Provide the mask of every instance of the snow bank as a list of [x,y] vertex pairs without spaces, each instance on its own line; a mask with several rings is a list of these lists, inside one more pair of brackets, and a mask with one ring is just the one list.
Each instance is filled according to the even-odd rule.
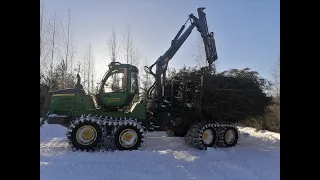
[[190,179],[205,180],[217,179],[222,180],[275,180],[280,179],[280,134],[264,131],[260,131],[256,132],[254,128],[240,128],[241,133],[247,133],[251,136],[242,140],[236,147],[227,149],[210,148],[206,151],[202,151],[189,147],[184,144],[184,138],[176,137],[165,137],[165,132],[156,132],[148,133],[143,149],[139,151],[130,151],[98,152],[93,153],[77,152],[70,152],[65,141],[65,134],[66,128],[58,125],[52,125],[44,124],[40,129],[40,178],[43,180],[59,179],[78,180],[122,180],[126,179],[141,180],[172,180],[177,179],[186,180]]

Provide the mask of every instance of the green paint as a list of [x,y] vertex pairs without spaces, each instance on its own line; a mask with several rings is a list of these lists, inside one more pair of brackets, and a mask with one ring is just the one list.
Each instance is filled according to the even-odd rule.
[[[66,116],[76,117],[85,114],[99,115],[117,118],[122,117],[138,119],[138,121],[141,121],[147,126],[148,123],[146,119],[146,104],[137,102],[133,103],[133,99],[137,97],[139,89],[138,74],[138,69],[134,66],[127,64],[114,64],[109,66],[109,71],[105,75],[101,82],[99,93],[95,96],[88,95],[84,94],[83,95],[79,94],[72,93],[52,94],[50,102],[49,114],[68,115]],[[124,79],[121,84],[119,91],[111,92],[105,92],[104,88],[106,83],[109,78],[112,78],[115,73],[120,73],[124,74]]]

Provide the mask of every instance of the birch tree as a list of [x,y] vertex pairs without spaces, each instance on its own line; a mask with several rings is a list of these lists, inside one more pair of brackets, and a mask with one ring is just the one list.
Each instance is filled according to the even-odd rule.
[[52,21],[49,25],[50,29],[49,28],[50,34],[50,38],[51,36],[50,40],[51,46],[50,50],[51,54],[50,63],[50,81],[49,86],[51,91],[52,90],[52,86],[53,72],[53,68],[55,55],[56,47],[56,39],[57,35],[56,22],[56,15],[55,13]]
[[130,54],[131,56],[133,49],[132,51],[133,46],[132,48],[133,43],[132,45],[132,40],[130,27],[128,24],[127,29],[125,40],[125,47],[124,45],[125,49],[124,48],[125,52],[125,56],[126,62],[128,65],[130,62]]
[[[109,51],[109,55],[111,62],[119,62],[118,57],[118,46],[116,34],[115,30],[113,29],[110,37],[108,43]],[[112,83],[111,88],[114,92],[115,91],[119,89],[119,84],[120,80],[117,74],[114,74],[112,78]]]
[[112,33],[109,39],[108,43],[109,51],[109,55],[111,62],[115,62],[118,61],[118,50],[117,39],[115,30],[113,28]]
[[42,0],[40,3],[41,3],[40,6],[40,61],[42,56],[43,50],[42,52],[43,48],[43,40],[44,42],[43,38],[43,34],[44,18],[44,9],[43,11],[44,7]]
[[[153,78],[150,74],[145,72],[146,71],[142,71],[141,75],[142,73],[141,85],[143,86],[141,87],[142,91],[142,95],[144,99],[147,99],[147,91],[152,84]],[[143,62],[144,64],[148,64],[148,60],[146,58]]]
[[92,45],[90,42],[89,45],[87,45],[84,52],[83,61],[83,78],[84,80],[83,85],[85,89],[86,89],[89,94],[92,93],[93,93],[94,85],[93,87],[94,81],[94,59],[92,49]]
[[[203,40],[201,36],[199,36],[197,37],[196,46],[196,53],[193,55],[195,56],[194,59],[196,63],[196,64],[198,67],[199,68],[203,67],[208,66],[208,63],[206,59],[205,46],[204,48]],[[213,62],[212,66],[213,70],[213,73],[216,73],[216,62]]]
[[275,65],[274,69],[272,74],[274,83],[274,94],[276,98],[279,98],[280,96],[280,57],[279,57],[276,62]]
[[[67,21],[65,25],[63,22],[64,21],[61,21],[61,25],[62,47],[63,55],[65,67],[65,71],[67,71],[63,74],[67,74],[71,73],[72,75],[73,63],[73,58],[75,53],[72,41],[71,28],[71,11],[69,7],[68,12]],[[62,79],[62,85],[64,88],[64,84],[66,80],[65,78],[67,77],[63,76]]]
[[47,36],[51,33],[50,32],[47,28],[48,28],[48,24],[45,22],[47,22],[45,19],[44,5],[42,1],[40,3],[40,71],[43,75],[45,73],[44,70],[47,64],[48,56],[49,58],[50,50],[49,52],[46,46],[49,39],[50,41],[50,37]]

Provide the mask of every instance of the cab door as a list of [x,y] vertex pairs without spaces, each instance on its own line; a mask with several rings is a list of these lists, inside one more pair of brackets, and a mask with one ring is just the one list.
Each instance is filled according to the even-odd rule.
[[105,106],[112,107],[121,107],[127,105],[127,100],[129,96],[130,93],[127,92],[128,88],[127,83],[128,82],[127,69],[125,68],[120,68],[122,69],[118,69],[116,73],[112,74],[107,80],[104,85],[103,93],[100,94],[100,100]]

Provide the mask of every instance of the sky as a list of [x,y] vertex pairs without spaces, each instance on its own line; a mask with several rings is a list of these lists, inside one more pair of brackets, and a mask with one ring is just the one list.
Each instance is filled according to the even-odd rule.
[[[52,18],[55,12],[58,18],[66,19],[68,7],[71,9],[72,17],[72,32],[73,40],[77,53],[76,59],[81,59],[85,46],[91,43],[95,60],[95,67],[97,77],[101,78],[108,68],[107,65],[110,61],[108,53],[108,41],[113,28],[116,32],[117,36],[121,44],[126,33],[127,27],[129,25],[132,33],[134,46],[138,49],[142,61],[147,60],[149,65],[155,62],[170,46],[171,41],[187,19],[189,14],[192,13],[197,16],[197,7],[204,7],[210,32],[214,32],[218,55],[217,66],[217,70],[220,71],[236,68],[240,69],[247,67],[260,73],[261,76],[272,80],[272,72],[280,55],[280,0],[162,0],[47,0],[43,0],[45,16],[48,19]],[[169,63],[169,68],[180,68],[184,64],[187,66],[196,66],[194,58],[198,50],[197,38],[201,35],[195,28],[189,37]]]

